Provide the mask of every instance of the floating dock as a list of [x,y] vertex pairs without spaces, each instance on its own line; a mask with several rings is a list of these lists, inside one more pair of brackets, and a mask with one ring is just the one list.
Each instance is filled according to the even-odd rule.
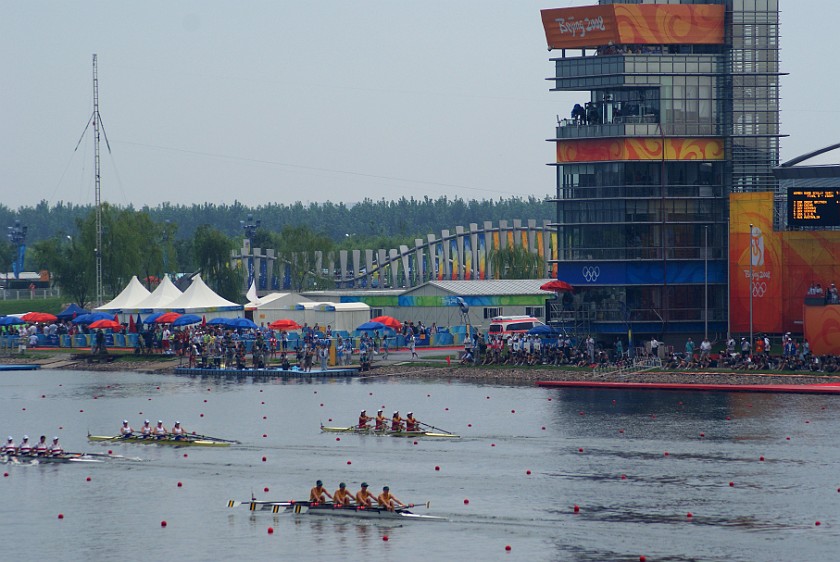
[[555,388],[588,388],[636,390],[681,391],[722,392],[744,392],[818,394],[840,394],[840,383],[801,384],[709,384],[612,382],[576,381],[537,381],[537,386]]
[[314,368],[310,371],[294,370],[285,370],[277,368],[253,369],[224,369],[189,367],[177,367],[174,371],[175,374],[195,375],[240,376],[267,377],[279,377],[296,378],[319,377],[327,378],[334,377],[352,377],[357,376],[360,372],[360,368],[356,367],[338,368],[323,370]]

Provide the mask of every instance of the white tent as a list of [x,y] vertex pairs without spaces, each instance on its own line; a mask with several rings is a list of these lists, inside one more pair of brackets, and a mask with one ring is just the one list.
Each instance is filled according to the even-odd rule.
[[123,307],[123,312],[130,313],[136,313],[140,312],[145,313],[151,312],[157,309],[169,310],[166,306],[172,301],[181,296],[181,292],[172,282],[169,276],[165,275],[163,279],[156,289],[144,299],[130,307]]
[[133,276],[125,288],[111,301],[99,307],[95,308],[96,311],[111,312],[120,312],[125,308],[131,309],[148,297],[152,294],[139,282],[137,276]]
[[[200,275],[196,275],[192,280],[191,285],[178,297],[164,305],[155,307],[156,311],[174,311],[184,313],[223,313],[231,311],[243,311],[243,305],[226,300],[217,294],[205,284]],[[213,314],[207,318],[214,316],[225,316],[225,314]]]
[[309,323],[312,327],[316,322],[323,328],[330,326],[333,331],[343,331],[352,332],[360,325],[370,320],[370,306],[361,302],[343,303],[319,302],[312,310],[306,311],[311,319]]
[[313,302],[297,293],[286,293],[274,292],[266,295],[245,305],[245,310],[253,312],[253,321],[259,325],[262,323],[268,324],[279,319],[292,319],[297,321],[302,324],[305,321],[302,312],[296,313],[296,304]]

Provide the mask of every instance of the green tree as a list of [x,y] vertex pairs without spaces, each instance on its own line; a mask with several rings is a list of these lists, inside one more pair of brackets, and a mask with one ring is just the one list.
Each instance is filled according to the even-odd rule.
[[535,279],[544,277],[546,273],[545,268],[545,261],[543,257],[536,253],[531,252],[521,246],[511,247],[509,246],[503,249],[493,249],[488,256],[494,279]]
[[237,302],[242,300],[241,274],[231,267],[231,252],[236,244],[216,228],[205,224],[197,229],[193,241],[193,247],[196,263],[201,272],[206,283],[218,294],[224,298]]
[[93,257],[93,248],[84,248],[77,239],[70,236],[58,236],[53,238],[36,242],[32,247],[31,258],[39,269],[46,269],[50,271],[54,282],[76,303],[84,308],[90,304],[95,292],[95,267]]
[[16,248],[8,241],[4,239],[0,241],[0,263],[2,268],[2,272],[4,273],[12,270],[12,263],[16,256]]

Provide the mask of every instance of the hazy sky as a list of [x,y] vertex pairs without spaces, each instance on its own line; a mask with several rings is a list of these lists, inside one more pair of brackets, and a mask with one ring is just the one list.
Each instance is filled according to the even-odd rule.
[[[0,98],[0,169],[2,173],[2,203],[13,208],[40,202],[94,203],[92,131],[73,152],[93,109],[91,54],[98,54],[100,111],[112,152],[102,145],[102,198],[114,204],[202,203],[347,202],[379,198],[459,196],[466,199],[550,194],[554,188],[551,138],[557,113],[564,117],[580,95],[549,93],[551,73],[539,9],[593,4],[595,0],[540,2],[529,0],[333,1],[53,1],[0,0],[0,68],[3,77]],[[806,3],[782,3],[782,69],[792,74],[782,80],[784,138],[782,160],[840,141],[840,110],[834,95],[836,75],[836,4],[827,0],[810,0]]]

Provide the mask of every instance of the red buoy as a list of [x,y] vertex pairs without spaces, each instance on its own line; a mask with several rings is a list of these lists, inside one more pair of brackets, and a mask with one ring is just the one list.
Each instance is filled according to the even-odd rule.
[[382,540],[387,542],[389,539],[388,535],[384,535],[382,538]]
[[765,457],[764,456],[760,456],[759,459],[759,461],[764,461],[765,459]]
[[730,481],[729,484],[730,487],[734,487],[734,482]]
[[180,481],[177,482],[177,487],[179,487],[179,488],[183,486],[182,482]]
[[466,498],[463,501],[464,505],[468,505],[470,502],[470,500]]
[[513,409],[512,408],[511,413],[515,413],[515,410]]
[[[328,421],[331,422],[333,421],[332,418],[328,418]],[[263,419],[266,419],[265,415]]]
[[506,551],[511,551],[511,549],[512,549],[510,545],[506,545],[505,548]]
[[669,456],[669,452],[665,451],[664,454],[664,456],[667,456],[665,457]]
[[687,518],[689,518],[689,519],[693,517],[693,514],[690,512],[687,513]]
[[584,451],[583,448],[579,448],[578,451],[578,452],[582,453]]
[[625,474],[622,474],[621,477],[622,480],[626,480],[626,478],[627,478]]
[[435,466],[435,471],[440,471],[440,466]]
[[204,417],[204,414],[202,413],[201,412],[200,417]]
[[820,521],[816,521],[815,524],[815,526],[820,526],[821,524],[821,522]]
[[526,470],[526,475],[531,475],[531,470]]
[[491,447],[495,447],[495,443],[491,443]]
[[413,445],[418,445],[418,442],[417,441],[413,441]]
[[86,481],[89,482],[91,481],[91,477],[89,475],[87,478],[86,476]]
[[639,562],[646,562],[646,557],[643,555],[642,554],[639,558]]
[[[3,476],[6,477],[10,476],[9,475],[9,473],[8,472],[4,472]],[[840,492],[840,488],[838,491]]]
[[473,424],[469,423],[468,422],[467,427],[472,427],[472,425]]
[[698,435],[702,438],[705,437],[705,433],[702,432]]
[[161,527],[165,527],[167,526],[167,522],[164,520],[160,523]]
[[578,505],[576,504],[574,504],[573,509],[574,513],[579,513],[580,509]]
[[268,487],[264,487],[264,492],[267,492],[265,493],[269,492],[269,488]]
[[266,462],[266,460],[267,460],[265,456],[262,457],[262,462]]
[[336,439],[336,441],[340,441],[340,437],[336,437],[335,441]]
[[547,427],[543,426],[542,425],[541,430],[545,431],[547,429],[545,428]]
[[112,450],[108,450],[108,454],[110,455],[114,453],[113,452]]
[[349,460],[347,460],[346,463],[347,465],[351,465],[353,463]]
[[63,513],[59,513],[58,515],[58,519],[63,519],[64,517]]
[[274,531],[273,527],[268,527],[267,532],[269,534],[273,534],[274,532]]

